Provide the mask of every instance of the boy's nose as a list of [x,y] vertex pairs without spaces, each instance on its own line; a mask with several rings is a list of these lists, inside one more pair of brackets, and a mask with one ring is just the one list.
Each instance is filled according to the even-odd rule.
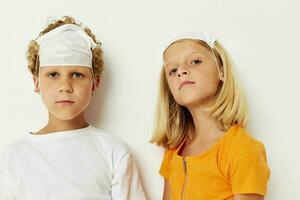
[[59,88],[59,93],[72,93],[74,91],[71,89],[65,89],[61,88],[60,90]]
[[73,88],[71,82],[72,81],[67,80],[63,80],[63,82],[62,80],[58,89],[58,92],[61,93],[71,93],[73,92]]

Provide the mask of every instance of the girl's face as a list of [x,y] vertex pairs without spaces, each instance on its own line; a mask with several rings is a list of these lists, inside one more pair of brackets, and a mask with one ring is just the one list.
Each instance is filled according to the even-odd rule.
[[57,118],[63,120],[69,120],[73,119],[80,114],[86,109],[90,102],[92,93],[95,88],[93,85],[93,79],[91,69],[86,67],[40,67],[39,78],[34,78],[36,88],[35,90],[41,94],[43,101],[49,112]]
[[175,43],[168,47],[164,54],[164,65],[165,73],[170,90],[176,102],[181,105],[187,107],[192,107],[202,105],[206,105],[217,93],[220,82],[219,74],[216,63],[213,56],[212,52],[202,45],[190,40],[182,40]]

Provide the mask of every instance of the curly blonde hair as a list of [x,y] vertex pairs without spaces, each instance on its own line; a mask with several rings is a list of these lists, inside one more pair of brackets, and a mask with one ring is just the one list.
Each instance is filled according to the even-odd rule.
[[[65,24],[73,24],[83,28],[83,29],[93,40],[96,44],[98,44],[96,48],[92,50],[93,57],[92,60],[92,65],[94,77],[97,78],[101,76],[104,67],[103,56],[103,52],[101,48],[100,49],[101,43],[97,41],[95,36],[88,27],[83,27],[81,23],[80,24],[76,23],[75,19],[69,16],[65,16],[60,19],[51,22],[44,30],[39,33],[39,37],[43,35],[56,28]],[[28,63],[28,68],[32,74],[33,75],[37,77],[39,72],[39,63],[38,56],[39,46],[36,40],[31,40],[28,46],[27,53],[26,51],[26,56]]]

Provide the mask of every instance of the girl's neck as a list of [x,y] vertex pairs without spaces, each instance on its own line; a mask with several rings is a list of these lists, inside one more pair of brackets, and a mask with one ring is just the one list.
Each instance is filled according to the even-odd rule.
[[192,116],[195,127],[193,141],[206,142],[208,142],[216,140],[221,137],[224,133],[220,128],[216,120],[210,117],[208,113],[206,112],[204,108],[200,107],[191,107],[193,108],[188,108]]
[[57,118],[50,113],[48,115],[49,117],[48,122],[45,127],[44,127],[35,134],[47,134],[55,132],[62,131],[73,130],[83,128],[89,126],[89,125],[86,121],[84,115],[84,113],[79,114],[78,116],[70,120],[62,120],[58,118]]

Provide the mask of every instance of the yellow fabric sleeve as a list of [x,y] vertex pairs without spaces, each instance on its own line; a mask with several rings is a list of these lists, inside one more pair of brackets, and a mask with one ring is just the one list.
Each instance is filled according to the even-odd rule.
[[231,167],[230,181],[232,186],[232,190],[233,194],[256,194],[265,195],[267,189],[267,185],[270,175],[270,171],[267,162],[265,150],[264,145],[257,141],[240,151],[236,149],[237,153],[233,157],[233,161]]

